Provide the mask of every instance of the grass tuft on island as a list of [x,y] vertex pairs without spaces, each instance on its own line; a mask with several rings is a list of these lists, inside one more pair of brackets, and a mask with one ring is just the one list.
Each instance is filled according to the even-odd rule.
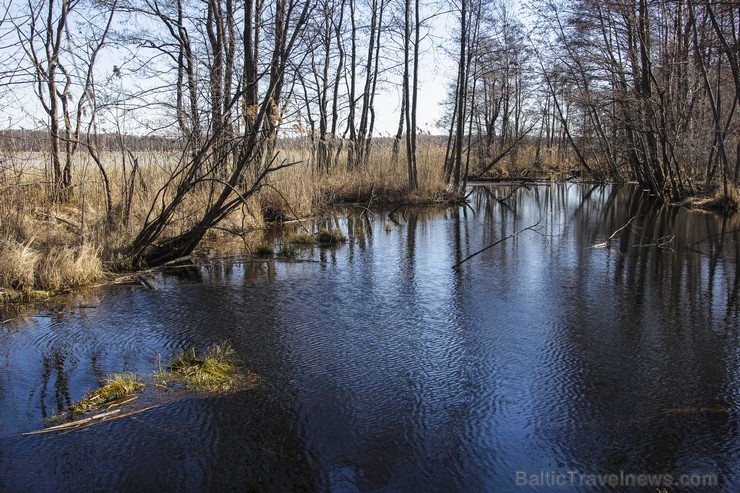
[[[170,389],[179,388],[189,391],[202,391],[216,393],[226,392],[255,387],[262,381],[255,372],[241,370],[238,365],[238,359],[232,346],[228,343],[210,345],[201,356],[193,347],[178,354],[165,369],[161,369],[149,378],[154,387]],[[104,385],[88,393],[79,401],[72,403],[63,414],[54,416],[45,421],[47,426],[65,422],[66,424],[45,428],[45,432],[101,422],[120,412],[120,408],[110,412],[111,408],[126,404],[137,398],[147,386],[136,374],[129,372],[110,375]],[[122,417],[143,411],[139,409],[116,415]],[[106,408],[104,413],[88,417],[84,416]]]
[[113,374],[109,377],[104,385],[86,394],[81,400],[74,403],[68,407],[66,412],[61,415],[55,416],[49,419],[50,423],[72,420],[89,412],[121,401],[136,395],[143,390],[145,384],[138,379],[136,374],[130,372]]
[[296,234],[290,238],[289,243],[296,245],[302,245],[306,246],[313,245],[316,241],[313,235],[309,234]]
[[256,246],[254,250],[253,249],[253,254],[257,256],[268,256],[273,255],[275,249],[271,246],[263,243]]
[[178,354],[165,370],[160,370],[155,376],[159,381],[168,385],[181,385],[186,389],[213,392],[225,392],[234,390],[245,385],[253,385],[259,382],[256,375],[250,372],[246,374],[240,372],[235,351],[229,343],[213,344],[202,354],[198,354],[195,348],[188,349]]

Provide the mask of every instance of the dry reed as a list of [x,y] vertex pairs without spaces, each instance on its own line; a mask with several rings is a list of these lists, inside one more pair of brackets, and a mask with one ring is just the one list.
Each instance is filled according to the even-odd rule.
[[5,288],[10,289],[24,293],[28,293],[36,288],[36,267],[39,261],[40,255],[30,247],[30,244],[24,244],[11,240],[5,240],[0,245],[0,286]]

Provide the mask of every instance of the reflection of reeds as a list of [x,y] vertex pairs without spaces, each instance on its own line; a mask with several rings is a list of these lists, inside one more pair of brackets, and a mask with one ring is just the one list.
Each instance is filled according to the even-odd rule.
[[277,254],[278,258],[285,260],[291,260],[296,257],[298,252],[295,248],[290,245],[282,245]]

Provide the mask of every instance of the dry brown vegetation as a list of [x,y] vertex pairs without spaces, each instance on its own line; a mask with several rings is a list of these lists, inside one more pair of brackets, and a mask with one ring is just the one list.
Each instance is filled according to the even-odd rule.
[[[103,156],[112,194],[111,221],[107,216],[107,199],[101,173],[85,153],[80,153],[75,163],[76,178],[71,199],[63,204],[53,201],[49,192],[48,155],[43,153],[27,153],[4,151],[1,156],[0,183],[3,199],[0,203],[0,295],[5,300],[37,297],[101,281],[108,272],[131,268],[124,249],[140,229],[157,198],[156,194],[170,177],[179,157],[178,153],[141,151],[135,155],[138,165],[130,210],[124,210],[124,197],[127,192],[120,154],[110,153]],[[207,239],[216,240],[226,235],[237,235],[262,228],[269,221],[280,221],[320,214],[334,203],[356,202],[368,206],[403,200],[431,203],[447,200],[447,189],[443,181],[441,162],[444,158],[444,148],[434,141],[420,147],[419,176],[420,190],[410,197],[406,191],[408,180],[404,163],[393,163],[391,149],[379,146],[366,169],[349,171],[341,161],[328,175],[314,172],[309,149],[292,149],[280,153],[280,158],[297,164],[271,174],[260,190],[210,232]],[[206,190],[191,193],[168,226],[167,235],[172,236],[187,230],[198,218],[208,198]]]

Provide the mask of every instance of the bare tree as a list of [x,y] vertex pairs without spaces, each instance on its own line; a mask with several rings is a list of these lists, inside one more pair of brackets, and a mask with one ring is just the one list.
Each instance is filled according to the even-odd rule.
[[405,114],[406,130],[406,151],[408,175],[408,188],[412,193],[418,189],[417,163],[417,150],[416,146],[417,128],[416,123],[418,88],[419,31],[420,27],[419,14],[419,2],[415,0],[412,8],[412,0],[405,0],[404,21],[404,58],[403,89],[406,96]]
[[549,114],[557,116],[570,144],[586,172],[593,178],[617,181],[633,179],[666,201],[678,200],[694,192],[699,178],[710,188],[717,168],[722,171],[722,180],[729,175],[730,152],[727,143],[736,120],[737,90],[732,68],[737,59],[737,41],[736,7],[721,8],[723,21],[712,22],[712,15],[718,11],[718,3],[690,0],[633,0],[626,2],[620,0],[563,2],[552,0],[541,4],[539,29],[536,37],[543,78],[550,91]]
[[[218,89],[210,82],[209,97],[202,101],[212,121],[217,114],[219,120],[202,129],[202,140],[197,148],[183,155],[168,181],[158,192],[143,226],[129,248],[129,252],[136,261],[150,265],[160,264],[188,254],[194,250],[208,230],[215,226],[264,185],[265,178],[272,172],[292,164],[280,160],[273,150],[277,130],[281,120],[282,98],[291,58],[301,31],[307,25],[312,3],[293,0],[278,0],[271,12],[255,8],[254,4],[247,6],[241,32],[245,34],[244,51],[239,58],[252,65],[243,68],[246,86],[234,91],[227,101],[223,95],[231,92],[230,85],[223,80],[227,73],[236,78],[236,67],[220,66],[223,71]],[[178,234],[163,240],[163,235],[177,211],[183,207],[194,190],[208,190],[208,202],[190,227]],[[228,34],[225,51],[218,33],[211,33],[201,39],[209,58],[198,60],[205,64],[236,63],[236,50],[233,57],[226,56],[219,61],[213,54],[229,54]],[[255,29],[258,25],[270,28],[263,32],[270,39],[271,51],[257,50]],[[245,101],[242,117],[244,124],[237,134],[227,123],[239,109],[238,102]],[[156,2],[151,0],[140,11],[160,19]],[[171,38],[177,43],[182,41],[181,31],[168,28]],[[263,89],[256,88],[260,73],[265,73],[267,79]],[[272,24],[263,22],[268,13]],[[221,15],[213,5],[213,16]],[[232,29],[227,22],[224,34]],[[257,104],[246,104],[254,101],[256,94]],[[211,74],[214,67],[207,65]]]
[[466,186],[468,170],[472,123],[472,113],[470,109],[470,96],[474,93],[473,86],[475,78],[476,48],[479,41],[479,32],[481,8],[481,3],[477,1],[461,0],[459,4],[459,22],[457,50],[457,75],[453,97],[453,108],[449,122],[449,132],[444,167],[446,181],[451,184],[456,192],[461,193]]
[[[89,103],[94,97],[94,76],[97,59],[107,40],[117,5],[115,1],[109,6],[85,5],[79,0],[44,0],[40,2],[27,2],[28,17],[16,25],[17,33],[27,60],[30,64],[29,70],[34,80],[35,93],[48,119],[51,150],[52,189],[54,200],[66,201],[71,195],[73,158],[79,147],[81,131],[92,116]],[[84,16],[92,15],[79,25],[80,32],[73,37],[70,33],[73,16],[84,10]]]

